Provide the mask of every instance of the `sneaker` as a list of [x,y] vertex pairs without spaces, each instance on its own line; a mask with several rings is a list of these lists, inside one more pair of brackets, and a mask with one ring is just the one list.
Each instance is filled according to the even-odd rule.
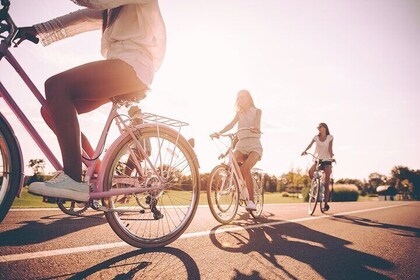
[[49,181],[41,182],[34,182],[30,184],[29,189],[29,193],[36,195],[51,197],[60,198],[71,200],[79,202],[85,202],[89,201],[89,187],[87,183],[76,182],[62,171],[57,171],[54,175]]
[[251,200],[249,200],[246,207],[246,210],[251,211],[256,211],[256,207],[255,203]]
[[328,204],[325,204],[323,210],[325,212],[329,210],[330,208]]

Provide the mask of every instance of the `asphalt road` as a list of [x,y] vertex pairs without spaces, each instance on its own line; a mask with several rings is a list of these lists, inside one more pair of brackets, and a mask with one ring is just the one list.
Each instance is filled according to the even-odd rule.
[[182,237],[165,248],[150,250],[140,250],[129,246],[119,240],[99,212],[87,211],[87,217],[70,217],[57,210],[31,210],[11,211],[0,226],[0,279],[231,279],[420,279],[420,202],[379,202],[333,203],[327,216],[317,212],[311,217],[307,215],[305,204],[266,205],[263,217],[255,221],[242,209],[232,225],[222,226],[215,221],[207,207],[199,207],[193,222]]

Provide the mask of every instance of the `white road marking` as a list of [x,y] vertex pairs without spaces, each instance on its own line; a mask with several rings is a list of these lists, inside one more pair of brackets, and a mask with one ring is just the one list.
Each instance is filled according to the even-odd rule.
[[[52,207],[50,208],[13,208],[8,211],[11,212],[15,212],[34,211],[62,211],[58,208],[56,207]],[[279,203],[264,204],[264,206],[282,205],[293,206],[305,204],[300,202],[301,203],[296,203],[278,204]],[[198,205],[198,208],[206,208],[210,207],[206,204],[204,205]],[[89,212],[99,212],[91,209],[86,210]]]
[[[352,214],[375,211],[414,204],[412,203],[407,203],[361,210],[338,213],[330,215],[325,215],[313,217],[313,216],[288,220],[284,220],[280,221],[242,226],[237,226],[221,229],[187,233],[183,234],[179,239],[208,236],[228,232],[233,232],[246,230],[250,229],[274,226],[289,223],[293,223],[328,218],[335,216],[347,215]],[[113,243],[109,243],[96,245],[85,246],[70,248],[52,250],[27,253],[15,254],[0,256],[0,263],[31,259],[43,257],[50,257],[60,255],[72,254],[86,252],[131,246],[124,242],[117,242]]]

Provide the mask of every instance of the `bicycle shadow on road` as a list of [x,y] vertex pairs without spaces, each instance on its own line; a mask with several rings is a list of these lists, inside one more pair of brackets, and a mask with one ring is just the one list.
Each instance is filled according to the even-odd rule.
[[63,214],[44,216],[38,220],[22,221],[19,223],[21,226],[8,231],[0,232],[0,247],[9,246],[20,246],[38,244],[52,240],[73,233],[107,223],[102,213],[98,214],[80,217],[74,217]]
[[[165,247],[156,249],[143,249],[131,251],[114,257],[100,263],[82,271],[76,273],[68,279],[154,279],[172,279],[175,277],[181,279],[200,279],[200,274],[198,266],[191,256],[179,249],[170,247]],[[56,277],[67,277],[71,275],[54,276]]]
[[396,235],[407,237],[420,237],[420,228],[411,227],[385,223],[380,222],[365,218],[355,216],[339,215],[330,217],[335,221],[346,223],[356,224],[356,225],[369,227],[386,229],[393,230]]
[[[279,271],[273,271],[278,279],[296,279],[316,277],[316,273],[326,279],[392,279],[374,270],[391,270],[395,265],[382,257],[373,255],[349,248],[352,243],[346,240],[314,230],[298,223],[288,222],[280,224],[249,228],[242,231],[227,231],[223,234],[211,234],[210,238],[213,244],[219,248],[229,252],[247,254],[252,253],[257,254],[272,264]],[[265,217],[254,220],[245,212],[239,218],[242,222],[233,224],[242,227],[258,224],[282,222],[283,221]],[[288,268],[296,269],[295,261],[306,264],[315,271],[305,275],[294,275],[294,271]],[[214,232],[227,226],[219,225],[212,229]],[[238,270],[236,279],[244,279],[243,275]],[[293,265],[288,264],[292,258]],[[253,270],[254,274],[259,272]]]

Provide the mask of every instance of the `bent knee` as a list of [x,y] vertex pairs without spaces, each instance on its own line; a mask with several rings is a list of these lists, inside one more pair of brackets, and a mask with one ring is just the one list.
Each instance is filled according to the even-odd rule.
[[44,84],[46,97],[47,99],[51,99],[55,97],[55,93],[60,92],[66,89],[67,85],[66,79],[62,73],[53,76],[47,79]]

